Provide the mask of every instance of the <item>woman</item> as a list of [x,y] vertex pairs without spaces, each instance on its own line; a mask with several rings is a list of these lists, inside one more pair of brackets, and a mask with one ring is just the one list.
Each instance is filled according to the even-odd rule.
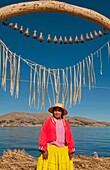
[[69,123],[63,117],[63,115],[67,115],[68,113],[63,104],[61,103],[55,103],[54,106],[50,107],[48,110],[49,112],[53,114],[53,116],[49,118],[45,121],[43,125],[40,133],[39,144],[39,150],[41,153],[40,157],[38,159],[37,170],[73,170],[73,165],[72,156],[73,152],[75,152],[74,144],[74,140],[71,132]]

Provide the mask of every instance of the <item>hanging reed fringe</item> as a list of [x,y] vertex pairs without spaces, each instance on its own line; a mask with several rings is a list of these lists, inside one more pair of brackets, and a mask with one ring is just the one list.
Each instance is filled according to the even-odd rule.
[[17,64],[16,59],[16,54],[14,52],[13,59],[13,96],[14,94],[15,85],[16,75],[16,62]]
[[14,96],[15,93],[15,98],[19,98],[20,77],[20,66],[21,60],[27,64],[29,66],[30,70],[30,78],[29,83],[30,81],[29,98],[29,105],[31,108],[33,104],[38,109],[44,109],[45,107],[45,101],[48,101],[50,105],[53,103],[57,102],[61,102],[65,104],[67,108],[67,106],[72,107],[72,105],[76,105],[76,104],[81,102],[82,94],[82,86],[85,86],[88,81],[88,86],[90,91],[91,87],[96,87],[96,78],[94,68],[94,58],[95,54],[99,59],[100,65],[100,74],[102,74],[102,50],[107,44],[108,56],[109,59],[110,55],[110,41],[108,42],[104,45],[98,50],[94,53],[84,59],[76,65],[70,66],[63,69],[53,69],[47,68],[36,63],[31,62],[33,61],[23,59],[19,54],[19,56],[9,50],[7,46],[0,40],[0,74],[1,86],[6,92],[6,82],[8,78],[7,76],[8,69],[8,63],[9,61],[10,91],[10,96]]
[[31,108],[32,100],[32,65],[30,68],[30,87],[29,100],[29,105]]
[[62,69],[62,102],[64,105],[65,101],[65,100],[67,96],[67,86],[66,77],[64,69]]
[[41,85],[41,66],[39,66],[37,77],[37,80],[38,84],[37,82],[38,87],[37,85],[38,89],[38,104],[37,109],[39,109],[40,105],[40,99]]
[[59,78],[60,74],[59,69],[58,70],[54,69],[53,69],[54,83],[55,97],[55,102],[58,103],[59,99],[59,95],[60,85],[60,81],[59,83],[60,79],[60,76]]
[[35,108],[36,106],[36,85],[37,79],[36,81],[37,75],[36,77],[37,71],[37,66],[34,67],[34,71],[33,84],[33,91],[32,98],[32,102],[34,105]]
[[102,58],[101,49],[100,52],[100,73],[102,76]]
[[83,76],[83,85],[85,86],[86,85],[85,78],[85,60],[83,60],[82,63],[83,67],[82,65],[83,69],[83,74],[82,72]]
[[92,87],[95,87],[96,85],[96,78],[94,68],[94,63],[93,59],[94,61],[93,54],[91,54],[91,71],[92,83]]
[[50,67],[47,71],[47,76],[46,89],[47,94],[49,103],[51,107],[51,99],[48,89],[49,82],[50,72]]
[[8,49],[4,49],[4,46],[3,48],[3,66],[2,79],[2,86],[5,92],[6,90],[6,80],[7,72],[7,68],[8,54]]
[[88,72],[88,86],[90,91],[91,87],[91,82],[90,77],[91,79],[90,75],[91,77],[91,62],[90,57],[89,55],[86,59],[87,68]]
[[73,98],[74,106],[76,104],[77,92],[77,84],[76,71],[76,66],[74,64],[74,100]]
[[78,96],[78,102],[80,103],[81,102],[82,92],[82,62],[80,62],[79,65],[79,83]]
[[42,109],[44,109],[45,103],[44,105],[45,101],[45,95],[46,81],[46,68],[44,66],[43,71],[42,84]]
[[13,91],[13,82],[12,81],[13,77],[11,76],[13,76],[12,67],[12,53],[10,51],[10,94],[12,97]]
[[110,58],[110,42],[107,43],[108,49],[108,62]]
[[70,68],[70,103],[69,107],[72,107],[73,98],[72,97],[73,92],[72,91],[72,67],[70,66],[69,70]]
[[16,83],[16,93],[15,97],[18,98],[19,96],[19,88],[20,74],[20,56],[18,56],[18,63],[17,70]]
[[2,52],[3,47],[4,46],[0,45],[0,78],[1,76],[2,72],[1,74],[2,68],[2,55],[3,57]]

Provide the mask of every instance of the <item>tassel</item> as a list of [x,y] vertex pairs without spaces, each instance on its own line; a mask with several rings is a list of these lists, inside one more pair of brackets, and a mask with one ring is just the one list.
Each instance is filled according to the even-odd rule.
[[99,51],[96,52],[97,58],[99,57]]
[[79,66],[79,91],[78,98],[79,104],[81,102],[82,94],[82,63],[80,61]]
[[12,53],[10,51],[10,60],[9,58],[10,64],[10,94],[12,97],[13,93],[13,71],[12,58]]
[[43,78],[42,83],[42,109],[44,109],[44,104],[45,98],[45,94],[46,80],[46,76],[45,71],[46,73],[46,68],[44,66],[43,71],[43,76],[42,80]]
[[108,62],[110,58],[110,43],[109,42],[107,43],[108,47]]
[[87,32],[86,35],[86,39],[87,41],[91,39],[90,38]]
[[98,33],[95,31],[94,32],[95,37],[99,37]]
[[73,40],[71,35],[69,39],[69,44],[73,44]]
[[[8,54],[8,49],[6,49],[5,53],[6,51],[6,55],[4,57],[4,65],[3,63],[4,67],[2,80],[2,86],[5,92],[6,90],[6,80],[7,72],[7,68]],[[4,48],[4,50],[5,50],[5,49]]]
[[19,31],[22,35],[23,31],[23,26],[21,26]]
[[18,63],[17,72],[16,85],[16,96],[14,97],[18,98],[19,96],[19,87],[20,75],[20,55],[18,58]]
[[88,78],[89,76],[89,90],[90,88],[90,77],[92,82],[92,87],[95,87],[96,83],[96,79],[94,70],[93,59],[93,55],[91,53],[91,59],[89,55],[88,57],[88,63],[89,73]]
[[57,76],[57,92],[56,101],[58,104],[59,100],[60,90],[60,72],[58,68],[57,73],[58,71]]
[[48,69],[47,72],[48,75],[47,76],[46,88],[48,89],[49,81],[50,73],[50,69]]
[[1,69],[2,75],[2,85],[3,83],[4,79],[3,81],[4,77],[5,67],[5,49],[3,45],[2,56],[2,64],[1,62],[2,66],[1,68],[2,70]]
[[62,36],[60,36],[59,41],[60,45],[61,44],[63,43]]
[[72,105],[73,100],[72,97],[72,67],[70,65],[70,106],[69,107],[73,106]]
[[[0,77],[2,81],[2,73],[3,73],[3,58],[4,58],[4,47],[3,44],[1,44],[1,54],[0,54],[1,56],[0,56]],[[2,42],[1,42],[2,43]]]
[[32,37],[34,39],[38,38],[37,37],[37,32],[38,31],[34,30],[34,33]]
[[92,32],[90,32],[90,40],[93,40],[94,38]]
[[90,70],[90,66],[91,64],[89,59],[90,57],[89,55],[87,59],[86,57],[86,61],[88,73],[88,81],[89,91],[91,87],[90,78],[90,72],[91,74]]
[[13,97],[14,93],[15,86],[16,74],[16,54],[14,53],[12,60],[13,61],[12,66],[12,92],[11,94]]
[[[53,82],[51,77],[51,73],[50,75],[50,81],[52,89],[53,98],[54,104],[55,102],[55,95]],[[50,70],[50,69],[49,68],[49,70]]]
[[64,105],[65,100],[67,97],[68,92],[67,85],[67,77],[66,77],[64,69],[62,69],[62,81],[63,79],[62,88],[62,102]]
[[100,30],[98,32],[100,38],[102,36],[102,32]]
[[54,87],[55,91],[55,95],[56,93],[55,97],[56,96],[55,98],[55,102],[58,103],[60,90],[60,76],[59,69],[57,70],[53,69],[54,81],[54,85],[55,89]]
[[37,66],[35,66],[34,72],[33,85],[33,91],[32,102],[34,105],[35,108],[36,104],[36,76],[37,70]]
[[51,102],[50,95],[48,91],[48,87],[50,74],[50,69],[48,69],[47,73],[48,71],[47,75],[48,73],[46,85],[46,90],[49,102],[49,103],[51,107]]
[[81,33],[80,42],[83,43],[84,43],[84,38],[82,34]]
[[40,98],[41,86],[41,66],[39,66],[38,77],[37,85],[38,89],[38,105],[37,109],[39,109],[40,102]]
[[2,71],[3,61],[3,47],[1,43],[0,46],[0,79],[2,75]]
[[85,60],[82,61],[83,67],[83,85],[85,85],[86,84],[85,79]]
[[64,40],[64,44],[68,44],[68,41],[65,35]]
[[9,27],[11,27],[12,28],[14,24],[13,23],[9,23]]
[[92,62],[90,58],[90,55],[88,58],[90,73],[90,83],[92,79],[92,87],[94,87],[94,81],[93,83],[94,79],[93,81],[94,76],[93,78],[93,71],[92,73],[93,69],[92,66]]
[[96,78],[94,70],[94,66],[93,59],[93,54],[91,54],[91,71],[92,83],[92,87],[95,87],[96,83]]
[[68,67],[66,67],[66,90],[67,94],[66,101],[66,108],[68,104],[68,99],[69,101],[68,96],[69,96],[68,93]]
[[29,100],[29,105],[31,108],[32,100],[32,65],[30,68],[30,87]]
[[79,40],[77,34],[75,38],[75,43],[79,43]]
[[14,30],[18,30],[18,27],[17,22],[13,28]]
[[42,42],[44,41],[44,39],[41,31],[39,38],[39,41]]
[[79,77],[80,71],[79,64],[77,64],[77,69],[76,82],[76,99],[75,99],[76,101],[76,103],[79,97]]
[[14,59],[13,57],[14,61],[14,83],[15,85],[16,73],[16,54],[14,52]]
[[49,33],[48,35],[47,42],[50,43],[51,42],[51,38]]
[[74,106],[76,104],[76,100],[77,90],[77,85],[76,72],[76,66],[74,64],[74,97],[73,102],[74,100]]
[[62,69],[62,102],[64,105],[64,98],[65,100],[64,91],[64,87],[65,83],[64,76],[64,69]]
[[27,28],[24,34],[27,38],[28,37],[30,36],[29,32],[29,28]]
[[68,84],[67,75],[65,75],[65,73],[64,69],[62,70],[63,74],[63,86],[64,98],[64,102],[67,97],[68,93]]
[[4,22],[1,23],[5,26],[8,26],[9,24],[7,19],[6,18]]
[[14,93],[15,84],[16,76],[16,54],[14,54],[14,57],[10,51],[10,59],[9,57],[10,65],[10,93],[12,97]]
[[0,43],[0,77],[1,79],[1,74],[2,62],[2,45]]
[[[54,82],[54,90],[55,88],[56,97],[57,99],[57,93],[58,95],[57,88],[57,80],[56,71],[57,70],[53,69]],[[56,103],[57,103],[57,102],[56,101]]]
[[55,36],[53,41],[55,44],[58,43],[57,37]]
[[101,49],[100,50],[100,73],[102,76],[102,60]]

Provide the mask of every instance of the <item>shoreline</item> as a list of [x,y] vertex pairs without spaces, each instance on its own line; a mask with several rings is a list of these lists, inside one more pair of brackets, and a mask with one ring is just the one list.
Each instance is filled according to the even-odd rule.
[[[42,124],[37,124],[39,125],[6,125],[8,126],[4,125],[1,125],[0,128],[11,127],[42,127]],[[99,125],[93,126],[89,125],[83,126],[78,126],[70,125],[70,127],[110,127],[110,126],[106,125]]]
[[[0,158],[0,170],[31,170],[35,170],[35,169],[37,165],[37,158],[34,157],[30,155],[23,150],[13,150],[13,151],[9,149],[8,151],[4,151],[3,155]],[[73,158],[74,170],[105,170],[109,170],[110,166],[110,157],[98,157],[97,153],[94,153],[94,156],[78,155],[73,155]]]

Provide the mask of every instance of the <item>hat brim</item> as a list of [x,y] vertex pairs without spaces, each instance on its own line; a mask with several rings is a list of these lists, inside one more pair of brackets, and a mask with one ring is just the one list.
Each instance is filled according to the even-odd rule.
[[63,111],[63,115],[67,115],[68,113],[68,111],[66,109],[59,106],[53,106],[51,107],[47,110],[51,113],[53,113],[55,107],[56,108],[57,107],[62,109]]

